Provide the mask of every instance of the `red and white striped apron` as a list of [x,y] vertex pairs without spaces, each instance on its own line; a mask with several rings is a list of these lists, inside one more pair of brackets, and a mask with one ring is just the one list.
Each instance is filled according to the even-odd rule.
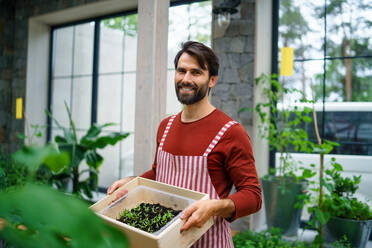
[[[213,185],[208,171],[207,162],[208,155],[219,141],[228,128],[237,123],[234,121],[230,121],[223,126],[207,148],[202,156],[177,156],[164,151],[162,149],[167,135],[172,124],[176,116],[174,114],[170,119],[167,125],[158,148],[156,172],[156,179],[157,181],[209,194],[210,199],[220,199]],[[214,219],[215,224],[192,246],[195,248],[233,248],[234,246],[232,240],[230,225],[224,218],[215,216]]]

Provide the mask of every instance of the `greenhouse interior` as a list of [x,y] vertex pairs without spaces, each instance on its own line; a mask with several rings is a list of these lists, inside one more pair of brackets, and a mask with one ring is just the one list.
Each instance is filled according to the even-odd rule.
[[[0,248],[11,247],[216,247],[220,248],[279,247],[372,247],[372,0],[123,0],[0,0]],[[214,126],[206,127],[205,132],[187,127],[186,114],[198,106],[214,107],[212,111],[191,122],[205,128],[202,121],[220,112],[233,122],[215,130]],[[214,133],[201,154],[172,154],[165,151],[172,145],[183,151],[193,150],[201,139],[210,132]],[[146,210],[157,208],[159,203],[166,214],[136,220],[137,224],[122,221],[135,215],[148,216]],[[203,92],[203,88],[197,85],[204,75],[207,81],[202,100],[186,103],[181,97]],[[155,219],[165,224],[155,230],[141,228]],[[211,52],[217,59],[217,73],[213,75],[212,65],[206,51]],[[162,179],[166,165],[175,170],[174,178]],[[207,50],[184,50],[187,44],[195,44]],[[219,208],[223,202],[233,209],[227,215]],[[176,135],[184,138],[173,141],[177,128],[182,125]],[[234,159],[248,156],[250,163]],[[188,70],[191,60],[197,68]],[[243,138],[235,136],[230,136],[238,130]],[[211,206],[209,213],[200,206]],[[210,189],[204,189],[205,179]],[[190,87],[183,83],[190,79]]]

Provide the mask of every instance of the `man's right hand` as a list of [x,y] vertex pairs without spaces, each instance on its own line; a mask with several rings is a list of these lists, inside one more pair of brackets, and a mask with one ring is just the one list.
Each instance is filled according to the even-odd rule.
[[[124,178],[120,180],[115,181],[108,189],[107,192],[108,195],[110,195],[117,189],[126,184],[130,181],[137,177],[133,176],[132,176],[130,177]],[[116,195],[112,202],[116,201],[118,199],[124,195],[129,191],[125,189],[124,189],[120,191],[116,194]]]

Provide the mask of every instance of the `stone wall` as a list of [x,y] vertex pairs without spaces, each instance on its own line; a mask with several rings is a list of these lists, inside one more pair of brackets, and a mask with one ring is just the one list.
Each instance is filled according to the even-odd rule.
[[15,5],[15,1],[9,0],[5,1],[0,1],[0,148],[3,146],[5,150],[8,150],[8,146],[10,137],[9,132],[11,124],[12,102],[12,73],[13,69],[14,39]]
[[[238,8],[239,10],[236,14],[232,15],[230,25],[226,28],[222,28],[217,25],[217,19],[213,17],[212,28],[212,44],[213,48],[220,60],[220,65],[219,78],[215,87],[211,92],[211,100],[213,105],[219,108],[235,120],[239,121],[244,127],[251,138],[253,137],[252,126],[253,128],[253,117],[251,111],[246,111],[238,114],[239,109],[246,107],[253,108],[254,65],[255,33],[255,0],[242,0]],[[250,216],[235,220],[231,225],[233,230],[243,231],[250,228]],[[214,0],[213,6],[217,6],[224,0]]]
[[[242,0],[237,13],[232,15],[230,25],[226,28],[218,27],[216,18],[213,19],[212,42],[213,48],[220,60],[220,67],[219,78],[217,84],[211,93],[212,104],[217,107],[242,124],[250,136],[252,136],[252,127],[253,121],[251,112],[247,111],[238,114],[239,110],[244,107],[253,107],[253,101],[254,67],[254,54],[255,40],[254,36],[255,32],[255,0]],[[213,6],[217,6],[223,0],[214,0]]]
[[103,0],[73,0],[69,1],[63,0],[0,0],[0,147],[7,151],[12,152],[19,148],[23,142],[17,138],[16,133],[24,133],[24,119],[20,120],[15,120],[15,103],[17,97],[23,97],[25,103],[27,50],[28,32],[28,23],[29,17],[35,16],[85,4]]

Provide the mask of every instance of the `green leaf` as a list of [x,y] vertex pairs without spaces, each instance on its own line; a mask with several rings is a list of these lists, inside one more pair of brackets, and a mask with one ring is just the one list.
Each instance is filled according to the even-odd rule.
[[97,170],[102,163],[103,161],[103,157],[101,156],[95,151],[90,150],[85,153],[85,158],[88,165],[96,170]]
[[305,178],[310,178],[314,176],[315,174],[316,176],[316,173],[309,169],[304,169],[302,173],[302,177]]
[[17,138],[22,140],[26,139],[26,136],[24,134],[20,133],[17,132],[16,135]]
[[253,109],[248,107],[244,107],[238,110],[238,114],[242,113],[243,112],[248,111],[253,112]]
[[108,123],[101,125],[93,124],[89,129],[85,135],[81,138],[81,142],[83,145],[85,140],[94,138],[98,136],[101,132],[103,128],[110,126],[117,125],[114,123]]
[[341,164],[337,163],[332,163],[332,165],[336,171],[343,171],[343,166],[342,168]]
[[330,217],[330,214],[329,213],[320,211],[319,207],[314,209],[316,217],[319,221],[321,224],[325,225],[328,221]]
[[308,116],[303,116],[303,120],[308,123],[311,123],[312,122],[312,118]]
[[48,145],[49,146],[42,147],[30,146],[32,147],[24,146],[19,150],[12,155],[12,157],[16,163],[18,163],[27,166],[31,173],[32,173],[36,172],[43,163],[47,157],[53,155],[58,154],[58,153],[52,146]]
[[68,143],[67,139],[63,138],[65,137],[59,136],[58,135],[54,137],[56,138],[54,139],[57,144],[67,144]]
[[83,144],[90,148],[90,149],[95,148],[93,149],[99,148],[101,149],[107,146],[108,145],[114,145],[121,140],[122,140],[129,136],[129,133],[111,133],[110,135],[98,137],[97,139],[88,139],[90,138],[85,139]]
[[58,174],[62,172],[70,163],[70,158],[68,153],[67,152],[63,152],[59,154],[53,154],[46,157],[44,161],[45,164],[53,173]]
[[[87,150],[87,148],[81,145],[67,144],[59,144],[59,146],[58,147],[61,152],[63,151],[68,153],[70,157],[71,161],[71,166],[74,167],[79,166],[79,165],[84,158],[85,154],[85,153]],[[75,148],[75,153],[74,150],[74,146]]]

